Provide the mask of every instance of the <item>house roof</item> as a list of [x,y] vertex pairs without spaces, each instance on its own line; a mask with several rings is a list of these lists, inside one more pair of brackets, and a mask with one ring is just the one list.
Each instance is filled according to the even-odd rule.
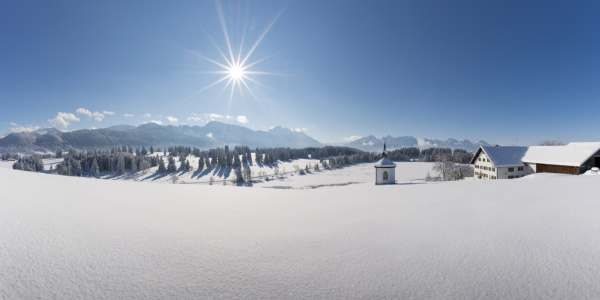
[[589,143],[572,143],[562,146],[532,146],[523,158],[523,162],[555,165],[570,166],[578,167],[582,165],[592,156],[600,150],[600,142],[591,142]]
[[523,165],[522,159],[529,147],[515,146],[481,146],[476,153],[471,161],[471,165],[475,163],[476,159],[482,151],[488,156],[492,164],[496,167],[519,166]]
[[384,157],[378,161],[375,165],[376,169],[377,167],[390,168],[395,168],[396,166],[396,164],[394,163],[386,157]]

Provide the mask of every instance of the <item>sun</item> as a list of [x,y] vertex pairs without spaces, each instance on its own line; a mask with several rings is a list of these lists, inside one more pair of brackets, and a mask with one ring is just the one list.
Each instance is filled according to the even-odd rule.
[[229,77],[234,80],[236,81],[241,80],[245,77],[245,73],[243,68],[239,65],[236,64],[236,65],[231,66],[228,71],[229,73]]
[[[264,87],[255,77],[258,75],[279,75],[277,74],[258,71],[253,69],[256,65],[270,57],[269,56],[258,59],[251,59],[256,49],[284,11],[285,7],[279,13],[268,25],[252,46],[247,49],[243,49],[244,42],[243,37],[238,49],[234,49],[232,45],[221,6],[219,1],[217,1],[217,10],[226,45],[223,51],[207,33],[207,37],[219,52],[220,58],[213,59],[193,51],[189,51],[193,54],[217,66],[219,70],[204,73],[213,73],[224,75],[219,79],[191,95],[188,99],[193,97],[212,87],[224,83],[222,93],[229,88],[229,95],[228,110],[236,91],[243,96],[245,90],[262,106],[259,100],[250,87],[249,82]],[[244,34],[241,36],[245,36],[246,28],[244,28]]]

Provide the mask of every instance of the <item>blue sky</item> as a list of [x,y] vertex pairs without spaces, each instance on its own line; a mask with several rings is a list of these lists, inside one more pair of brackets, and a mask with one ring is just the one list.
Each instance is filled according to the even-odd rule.
[[[529,145],[550,138],[572,141],[600,141],[600,17],[600,1],[321,1],[11,1],[3,3],[0,10],[0,133],[48,127],[71,130],[155,121],[164,124],[202,125],[209,120],[218,120],[262,130],[278,125],[303,131],[322,142],[341,142],[353,136],[413,136],[423,138],[484,140],[491,143]],[[221,10],[235,59],[241,46],[243,59],[256,42],[260,40],[246,61],[248,79],[232,95],[226,80],[208,87],[228,74],[214,73],[225,69],[211,61],[226,64],[217,47],[230,57],[217,7]]]

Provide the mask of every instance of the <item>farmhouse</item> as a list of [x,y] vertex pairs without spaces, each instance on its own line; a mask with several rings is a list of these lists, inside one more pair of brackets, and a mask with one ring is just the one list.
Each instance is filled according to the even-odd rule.
[[594,167],[600,167],[600,142],[592,142],[588,143],[572,143],[561,146],[531,146],[522,160],[532,168],[533,172],[540,173],[546,172],[551,173],[560,173],[577,175],[581,174]]
[[476,153],[470,163],[474,165],[474,174],[475,178],[484,179],[510,179],[522,177],[531,173],[534,171],[526,164],[521,160],[527,151],[529,147],[507,146],[481,146]]

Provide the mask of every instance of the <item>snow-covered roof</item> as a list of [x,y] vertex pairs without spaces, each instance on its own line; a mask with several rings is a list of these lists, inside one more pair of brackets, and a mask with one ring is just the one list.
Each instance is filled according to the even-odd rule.
[[396,164],[394,163],[386,157],[384,157],[378,161],[375,165],[375,167],[383,167],[385,168],[396,167]]
[[549,164],[553,165],[570,166],[578,167],[584,164],[589,158],[600,150],[600,142],[591,142],[589,143],[572,143],[562,146],[535,146],[529,147],[529,150],[523,158],[523,162],[530,163]]
[[481,152],[482,150],[488,156],[492,164],[496,167],[519,166],[523,165],[522,159],[529,147],[517,146],[481,146],[471,161],[472,165]]

